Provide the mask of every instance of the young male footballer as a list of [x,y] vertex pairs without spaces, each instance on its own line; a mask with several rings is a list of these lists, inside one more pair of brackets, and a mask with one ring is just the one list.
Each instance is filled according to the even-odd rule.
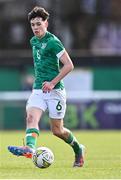
[[[63,82],[62,80],[68,73],[72,71],[74,67],[72,62],[69,56],[60,40],[54,35],[47,31],[49,14],[44,8],[36,6],[28,15],[28,19],[29,21],[34,35],[30,41],[31,46],[33,51],[34,67],[35,71],[35,80],[32,93],[29,98],[26,107],[27,116],[26,121],[26,145],[18,147],[19,146],[8,146],[8,150],[12,153],[17,156],[24,156],[28,158],[32,158],[32,155],[35,150],[36,146],[37,137],[39,136],[39,128],[38,124],[41,118],[44,111],[45,112],[47,108],[49,112],[49,116],[51,124],[51,129],[54,135],[60,138],[72,147],[75,155],[75,159],[73,167],[82,167],[84,164],[84,151],[85,147],[77,141],[77,140],[70,130],[69,130],[63,126],[63,119],[65,114],[66,108],[66,95]],[[59,60],[63,64],[62,68],[59,68]]]

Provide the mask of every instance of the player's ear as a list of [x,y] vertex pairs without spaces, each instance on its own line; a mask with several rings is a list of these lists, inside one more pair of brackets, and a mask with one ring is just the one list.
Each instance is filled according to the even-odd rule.
[[45,24],[47,28],[48,26],[48,21],[46,19]]

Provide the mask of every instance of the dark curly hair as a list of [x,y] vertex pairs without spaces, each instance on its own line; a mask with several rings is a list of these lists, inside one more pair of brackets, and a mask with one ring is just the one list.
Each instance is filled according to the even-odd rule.
[[44,8],[36,6],[36,7],[33,8],[32,11],[30,11],[28,15],[28,19],[29,21],[34,18],[39,17],[41,17],[43,21],[47,20],[49,18],[49,14]]

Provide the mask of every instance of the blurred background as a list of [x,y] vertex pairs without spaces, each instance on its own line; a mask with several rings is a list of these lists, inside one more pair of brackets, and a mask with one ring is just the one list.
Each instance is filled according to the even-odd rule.
[[[30,94],[34,78],[33,62],[31,48],[29,42],[30,38],[33,36],[27,17],[28,13],[35,5],[42,6],[48,10],[50,14],[49,24],[49,28],[48,30],[56,35],[60,38],[71,57],[75,67],[74,71],[69,74],[64,80],[67,93],[67,104],[68,102],[67,112],[65,118],[65,125],[71,129],[121,129],[121,0],[59,0],[20,0],[22,1],[14,0],[0,0],[0,129],[25,129],[25,109],[26,101]],[[40,126],[43,129],[49,129],[49,123],[47,113],[43,117]]]

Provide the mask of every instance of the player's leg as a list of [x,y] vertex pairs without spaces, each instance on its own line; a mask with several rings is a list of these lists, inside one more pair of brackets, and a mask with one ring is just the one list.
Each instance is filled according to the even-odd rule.
[[83,158],[83,145],[80,145],[76,138],[75,137],[72,132],[63,126],[63,119],[65,115],[66,107],[66,98],[65,91],[63,90],[53,90],[51,93],[50,99],[48,99],[47,103],[49,111],[49,116],[51,120],[51,127],[53,134],[62,139],[72,147],[74,151],[75,155],[75,161],[74,166],[83,166],[84,161]]
[[8,150],[12,153],[17,156],[24,156],[28,158],[32,158],[32,155],[35,149],[36,145],[37,137],[39,136],[39,132],[38,123],[40,119],[42,114],[42,110],[37,108],[32,108],[32,107],[27,109],[27,116],[26,121],[27,125],[26,134],[26,141],[24,146],[8,146]]
[[37,138],[39,135],[39,128],[38,124],[41,118],[43,112],[42,110],[38,108],[31,107],[27,109],[27,113],[26,124],[27,129],[26,127],[26,138],[25,145],[31,148],[35,149],[37,140]]
[[62,139],[68,144],[72,147],[75,154],[75,161],[73,166],[76,167],[82,167],[84,163],[84,149],[85,147],[81,144],[79,144],[79,143],[73,134],[70,130],[64,127],[63,126],[63,120],[61,119],[51,119],[51,128],[54,135]]
[[24,156],[30,158],[32,157],[32,153],[33,153],[36,146],[37,137],[39,136],[39,129],[38,124],[41,118],[43,111],[47,110],[46,109],[46,105],[42,98],[42,94],[41,91],[39,91],[35,90],[31,95],[27,103],[26,112],[27,110],[26,127],[26,141],[24,146],[10,146],[9,145],[8,150],[15,155],[20,156]]

